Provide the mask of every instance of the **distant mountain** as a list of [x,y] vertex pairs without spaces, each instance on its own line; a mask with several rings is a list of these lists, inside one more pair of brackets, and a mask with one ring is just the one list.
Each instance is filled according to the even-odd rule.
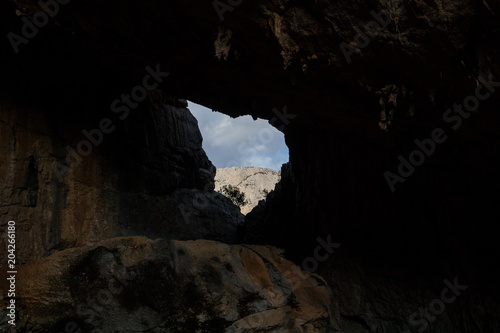
[[215,190],[230,198],[236,204],[240,206],[242,214],[247,214],[257,205],[259,201],[265,199],[267,194],[274,189],[276,183],[280,180],[281,176],[280,172],[275,170],[255,167],[233,167],[217,169],[215,179]]

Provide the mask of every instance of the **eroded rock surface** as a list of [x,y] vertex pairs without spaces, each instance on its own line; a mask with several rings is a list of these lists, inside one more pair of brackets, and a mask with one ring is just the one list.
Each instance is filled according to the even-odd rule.
[[[73,0],[16,54],[6,37],[0,47],[5,60],[2,64],[2,88],[14,98],[47,105],[47,113],[56,115],[59,108],[74,117],[82,112],[73,101],[103,96],[108,108],[111,101],[143,78],[145,65],[158,66],[172,74],[161,85],[166,91],[233,116],[249,114],[268,120],[283,131],[290,150],[290,168],[293,172],[293,195],[286,191],[285,208],[267,218],[267,224],[273,228],[272,235],[284,230],[297,230],[275,238],[275,243],[292,250],[305,233],[310,240],[321,234],[332,232],[366,250],[376,245],[370,239],[382,239],[396,247],[404,244],[406,253],[416,253],[420,245],[412,235],[445,235],[444,246],[440,237],[430,236],[424,251],[431,253],[448,248],[452,257],[460,256],[454,244],[466,244],[473,233],[477,251],[468,259],[473,261],[492,248],[498,251],[496,237],[489,230],[496,222],[487,216],[498,216],[497,191],[499,161],[496,156],[500,146],[495,124],[500,122],[496,106],[500,95],[493,92],[470,117],[462,119],[463,126],[456,132],[443,118],[444,112],[475,92],[481,77],[493,81],[491,87],[498,91],[500,47],[499,4],[492,1],[469,0],[428,2],[424,1],[308,1],[302,4],[289,1],[244,1],[234,9],[226,11],[222,22],[212,2],[189,0],[176,4],[155,1],[126,4],[115,1],[103,5],[94,0],[84,5]],[[428,138],[435,128],[443,128],[449,138],[406,180],[397,184],[398,192],[392,193],[384,176],[385,171],[398,172],[400,154],[406,159],[416,147],[414,141]],[[414,94],[414,106],[411,118],[406,109],[396,113],[389,133],[379,130],[380,113],[376,91],[389,84],[406,85]],[[34,1],[12,0],[1,4],[1,26],[4,34],[21,31],[23,17],[31,18],[40,8]],[[355,27],[362,30],[375,20],[372,12],[384,12],[390,22],[358,47]],[[341,42],[355,47],[349,63],[341,47]],[[452,225],[460,225],[451,236],[445,232]],[[478,212],[486,217],[480,222],[473,222]],[[62,108],[62,98],[73,102]],[[124,22],[137,22],[132,30]],[[435,216],[435,221],[429,223],[427,216]],[[131,142],[141,141],[130,134]],[[29,203],[35,200],[31,189]]]
[[[211,170],[203,161],[180,162],[173,173],[156,168],[168,159],[184,160],[178,153],[143,148],[156,146],[154,118],[141,108],[121,129],[119,138],[72,173],[61,186],[54,182],[53,163],[65,158],[64,146],[79,142],[81,131],[108,114],[111,102],[143,79],[145,66],[159,66],[172,73],[160,89],[233,116],[250,114],[268,120],[283,132],[290,151],[290,163],[282,173],[281,188],[253,218],[255,229],[248,234],[257,242],[277,244],[288,249],[298,261],[314,250],[316,237],[329,235],[341,245],[346,261],[358,264],[342,273],[342,312],[347,331],[372,332],[380,320],[388,332],[409,318],[416,294],[439,294],[443,277],[464,276],[471,286],[469,292],[482,300],[459,305],[456,315],[440,317],[435,331],[498,332],[497,296],[471,287],[480,286],[490,292],[496,290],[500,272],[496,264],[499,254],[499,153],[500,9],[498,0],[416,1],[303,1],[265,0],[245,1],[225,12],[222,21],[211,1],[71,1],[15,54],[7,37],[0,40],[2,108],[1,132],[2,176],[7,176],[0,194],[4,220],[17,219],[23,240],[19,254],[23,262],[43,257],[64,248],[84,245],[90,240],[116,236],[112,215],[122,217],[132,233],[139,224],[147,228],[164,212],[155,210],[141,192],[163,194],[171,186],[193,188],[197,169]],[[383,174],[387,171],[398,172],[400,161],[416,149],[415,139],[428,139],[435,128],[443,128],[448,138],[392,193]],[[404,85],[415,94],[412,112],[403,108],[395,113],[389,132],[379,131],[380,111],[376,91],[387,85]],[[0,2],[0,28],[2,37],[11,32],[21,34],[24,17],[29,21],[40,8],[36,0],[13,0]],[[490,81],[489,95],[475,112],[466,112],[457,131],[443,117],[444,112],[475,92],[482,78]],[[374,20],[372,12],[384,11],[392,20],[368,41],[355,36]],[[403,293],[391,294],[393,284],[385,276],[399,276],[404,290],[415,289],[407,303]],[[358,283],[357,273],[368,267],[385,267],[384,273],[377,272]],[[348,60],[341,50],[341,42],[355,49]],[[373,304],[382,309],[380,317],[367,307]],[[150,166],[143,169],[144,156],[152,157]],[[428,300],[416,298],[422,307]],[[3,224],[0,239],[5,240]]]
[[[61,249],[80,246],[117,236],[140,235],[155,237],[186,239],[208,238],[218,233],[220,241],[231,241],[229,229],[234,229],[243,217],[230,202],[213,194],[215,169],[202,150],[202,139],[196,120],[183,105],[166,105],[161,93],[151,94],[147,101],[131,112],[127,119],[121,120],[99,103],[83,102],[78,108],[78,115],[67,114],[65,109],[48,111],[42,107],[14,101],[5,95],[0,102],[0,148],[2,155],[0,162],[0,214],[9,218],[1,222],[0,243],[4,249],[6,240],[4,222],[16,220],[18,236],[18,262],[22,263],[43,257]],[[78,155],[80,143],[90,141],[81,131],[95,131],[103,118],[112,119],[115,130],[108,134],[94,135],[99,145],[92,145],[91,154]],[[209,233],[205,227],[193,228],[193,226],[213,225]],[[196,211],[203,211],[204,216],[197,220]],[[182,203],[188,207],[181,210]],[[184,188],[185,192],[174,192]],[[6,254],[2,251],[2,259]]]
[[228,332],[294,332],[303,331],[320,333],[333,331],[339,319],[331,299],[331,290],[319,276],[302,271],[292,263],[282,258],[282,252],[272,247],[256,246],[228,245],[211,241],[181,241],[151,240],[140,237],[110,239],[90,247],[65,250],[20,268],[18,285],[23,294],[20,304],[18,330],[58,332],[69,322],[75,322],[84,332]]

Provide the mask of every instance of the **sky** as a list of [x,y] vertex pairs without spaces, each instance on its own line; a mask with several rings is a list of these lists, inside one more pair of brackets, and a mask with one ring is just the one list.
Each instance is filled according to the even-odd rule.
[[236,118],[232,118],[224,114],[213,111],[195,103],[189,102],[189,108],[192,114],[197,118],[200,130],[203,137],[203,147],[207,155],[214,165],[218,168],[232,167],[237,166],[248,167],[252,166],[257,167],[268,168],[280,171],[282,164],[288,162],[289,157],[288,152],[288,148],[285,143],[283,134],[275,128],[270,125],[267,120],[257,119],[255,122],[251,116],[245,116]]

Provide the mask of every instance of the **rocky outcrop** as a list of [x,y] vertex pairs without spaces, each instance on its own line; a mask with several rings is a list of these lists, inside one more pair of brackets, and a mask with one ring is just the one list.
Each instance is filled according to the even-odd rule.
[[[143,78],[146,64],[172,73],[161,85],[167,91],[234,116],[246,114],[267,119],[286,134],[297,197],[275,218],[278,231],[285,222],[314,235],[333,230],[347,240],[357,239],[360,230],[378,229],[387,242],[401,234],[427,233],[428,228],[418,217],[442,213],[442,207],[456,207],[457,211],[446,213],[431,228],[439,234],[458,219],[467,225],[457,237],[465,241],[473,227],[477,229],[475,239],[488,238],[491,221],[486,221],[477,228],[465,222],[480,210],[486,216],[496,216],[495,191],[489,184],[497,182],[496,163],[490,152],[498,150],[494,127],[499,118],[494,110],[499,95],[492,94],[481,106],[481,111],[464,124],[464,130],[453,131],[443,119],[443,112],[475,91],[480,76],[498,81],[500,69],[497,64],[499,39],[498,4],[486,1],[437,2],[431,5],[424,1],[404,2],[316,1],[300,5],[284,1],[266,1],[242,2],[237,8],[225,11],[223,22],[212,3],[192,0],[174,7],[168,3],[151,3],[143,9],[155,30],[169,33],[151,33],[148,23],[130,31],[121,21],[143,22],[142,11],[115,1],[109,4],[116,16],[110,21],[107,8],[94,1],[88,7],[71,1],[29,43],[20,45],[17,55],[6,37],[2,45],[2,84],[4,91],[14,98],[47,105],[54,116],[65,98],[72,117],[80,114],[71,97],[103,96],[108,107],[116,90],[118,95]],[[383,176],[384,172],[398,170],[398,156],[415,150],[414,139],[428,137],[435,127],[444,127],[450,139],[414,176],[400,185],[402,189],[397,196],[391,193]],[[410,118],[405,110],[395,114],[391,132],[384,133],[379,130],[380,113],[376,91],[389,84],[406,85],[414,94],[414,116]],[[3,32],[21,33],[22,18],[29,18],[41,8],[27,0],[3,2],[1,9]],[[366,41],[356,35],[377,21],[372,11],[392,20]],[[433,251],[440,246],[436,240],[428,249]],[[423,208],[428,213],[422,213],[422,199],[429,199]],[[457,184],[457,179],[467,179],[463,186]],[[57,98],[59,107],[50,106]],[[316,221],[310,229],[308,219]],[[431,200],[426,193],[436,193]],[[370,223],[375,218],[381,225]],[[283,238],[291,241],[292,234]],[[67,129],[79,133],[81,129]]]
[[279,332],[303,331],[320,333],[333,331],[337,326],[338,316],[331,299],[331,290],[319,276],[302,271],[292,263],[284,259],[280,251],[272,247],[231,245],[208,241],[181,241],[151,240],[139,237],[109,239],[94,246],[65,250],[21,268],[18,285],[23,294],[19,307],[17,330],[59,332],[69,325],[77,326],[84,332]]
[[[491,0],[423,1],[296,1],[274,0],[234,1],[215,10],[213,1],[92,1],[68,3],[20,44],[16,55],[8,38],[0,40],[0,84],[3,119],[1,126],[2,176],[7,176],[1,199],[5,219],[18,219],[22,234],[22,262],[42,257],[67,247],[84,245],[88,240],[111,237],[120,233],[104,222],[111,212],[127,223],[123,230],[138,233],[134,228],[147,228],[163,214],[139,194],[164,195],[171,186],[203,189],[195,185],[200,169],[211,170],[204,161],[183,163],[177,150],[156,151],[154,119],[147,110],[138,109],[112,142],[69,174],[61,187],[53,179],[52,165],[68,156],[63,147],[80,141],[81,131],[108,115],[111,102],[143,79],[147,65],[172,73],[159,89],[234,116],[247,114],[266,119],[283,132],[290,151],[290,163],[282,173],[281,189],[267,202],[248,229],[255,241],[280,245],[298,262],[314,250],[316,237],[329,235],[342,246],[344,261],[354,263],[344,272],[322,273],[333,286],[336,278],[346,280],[338,289],[357,287],[352,303],[344,293],[342,305],[343,326],[358,332],[372,332],[376,321],[385,321],[386,332],[392,330],[412,313],[414,295],[440,292],[443,278],[464,276],[470,285],[494,292],[500,273],[495,267],[499,252],[498,199],[500,141],[498,137],[500,61],[500,3]],[[470,306],[458,303],[460,315],[439,318],[440,331],[499,332],[495,296],[471,287],[468,291],[482,302]],[[0,30],[3,36],[21,32],[41,7],[35,0],[12,0],[0,2]],[[386,86],[407,87],[413,100],[402,103],[388,119],[381,116],[378,92]],[[448,141],[419,152],[415,140],[430,140],[434,129],[443,129]],[[394,286],[387,277],[400,276],[400,287],[415,293],[384,294]],[[387,170],[402,176],[393,194],[384,175]],[[425,162],[414,169],[404,161],[412,157],[424,156]],[[154,166],[178,161],[172,174]],[[374,272],[357,284],[357,273],[371,268]],[[382,307],[380,316],[366,307]],[[384,302],[374,302],[381,290]],[[145,168],[144,157],[154,162]],[[480,92],[482,101],[474,99]]]
[[234,243],[239,240],[239,229],[244,221],[244,217],[236,206],[227,198],[221,194],[216,192],[205,192],[195,189],[180,189],[160,201],[163,206],[164,215],[159,217],[161,222],[157,224],[158,228],[148,233],[152,237],[166,237],[170,239],[183,240],[204,239],[216,240],[229,243]]
[[[144,77],[146,66],[158,67],[172,74],[162,82],[162,88],[174,94],[234,116],[249,114],[266,119],[283,131],[290,150],[290,167],[293,171],[294,196],[285,199],[288,208],[267,219],[275,234],[282,230],[302,230],[275,238],[278,245],[295,250],[298,243],[307,248],[300,240],[306,233],[311,242],[318,234],[331,233],[367,249],[376,246],[371,239],[377,234],[387,243],[408,245],[407,253],[416,253],[413,235],[444,235],[446,244],[466,244],[471,233],[478,242],[475,257],[498,247],[490,229],[495,222],[486,218],[479,225],[470,223],[479,211],[485,216],[498,216],[495,184],[499,182],[495,154],[499,147],[494,124],[498,123],[498,94],[491,93],[478,112],[461,120],[464,126],[456,132],[443,118],[443,112],[476,91],[480,76],[496,82],[500,76],[499,59],[499,5],[490,1],[461,0],[457,2],[386,1],[311,1],[301,5],[288,1],[246,1],[224,13],[223,22],[211,2],[190,0],[178,6],[158,2],[126,6],[116,0],[104,6],[94,1],[87,6],[71,1],[29,43],[20,45],[17,55],[6,37],[1,49],[5,60],[1,65],[3,90],[14,98],[44,104],[53,115],[65,98],[72,117],[80,114],[71,99],[103,96],[106,105]],[[416,148],[414,141],[427,139],[435,128],[444,128],[449,139],[445,145],[438,145],[434,154],[406,180],[397,184],[400,189],[393,195],[384,176],[385,171],[397,172],[400,164],[399,156],[406,157]],[[404,85],[413,93],[413,113],[403,108],[396,112],[389,133],[379,130],[380,107],[376,92],[386,85]],[[22,18],[29,18],[41,8],[27,0],[13,0],[1,4],[2,31],[21,33]],[[441,236],[429,236],[425,251],[431,253],[443,249]],[[386,20],[375,33],[365,31],[378,20]],[[446,230],[457,224],[457,235],[447,236]],[[137,29],[129,29],[123,22],[138,22]],[[436,216],[436,222],[422,222],[425,216]],[[109,19],[109,8],[113,8],[114,18]],[[143,10],[149,24],[140,24],[144,19]],[[456,258],[460,250],[450,250]],[[51,106],[55,99],[59,106]],[[78,133],[81,129],[67,130]]]
[[[5,96],[0,100],[0,148],[3,157],[0,161],[0,176],[3,180],[0,190],[0,214],[9,218],[3,221],[0,233],[0,245],[5,248],[6,237],[4,223],[11,219],[17,221],[18,237],[24,241],[18,243],[18,262],[23,263],[40,258],[65,248],[81,246],[117,236],[137,235],[182,239],[208,238],[223,241],[233,241],[232,235],[243,218],[229,200],[213,193],[215,168],[208,159],[201,147],[202,139],[196,120],[185,107],[162,104],[162,94],[157,92],[156,96],[151,93],[148,99],[124,120],[86,101],[78,107],[82,114],[67,115],[65,110],[47,112],[43,107],[8,101],[12,98]],[[113,122],[114,130],[108,133],[97,132],[101,120],[108,117]],[[102,114],[92,112],[95,106],[101,110]],[[91,151],[88,155],[85,150],[88,146]],[[7,256],[3,251],[1,257]]]
[[276,184],[280,179],[280,172],[270,169],[251,167],[233,167],[229,168],[223,168],[217,169],[215,180],[215,191],[221,192],[224,187],[232,186],[238,189],[244,196],[245,203],[241,205],[240,210],[245,215],[251,211],[261,200],[265,200],[268,193],[274,190]]
[[[266,196],[266,200],[260,201],[258,205],[245,217],[245,221],[240,227],[241,240],[246,243],[259,244],[264,244],[278,242],[284,243],[285,236],[278,232],[269,232],[269,229],[274,227],[277,223],[277,216],[281,215],[283,211],[289,211],[290,207],[289,204],[295,200],[296,194],[295,184],[292,183],[293,179],[293,174],[290,167],[290,163],[284,163],[282,167],[280,174],[282,176],[279,182],[276,184],[275,189]],[[302,251],[298,251],[291,247],[289,252],[292,256],[297,255],[299,259]],[[289,214],[294,216],[294,213]]]

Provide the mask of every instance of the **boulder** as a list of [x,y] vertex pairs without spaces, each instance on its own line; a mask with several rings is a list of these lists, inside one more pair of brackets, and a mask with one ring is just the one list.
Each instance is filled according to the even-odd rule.
[[267,246],[229,245],[207,240],[191,241],[169,241],[161,239],[153,240],[142,237],[127,237],[107,240],[93,246],[65,250],[48,257],[19,268],[18,287],[22,294],[18,301],[19,320],[16,329],[37,332],[59,332],[72,325],[86,332],[231,332],[333,332],[337,327],[338,315],[333,307],[330,289],[318,275],[302,271],[291,262],[283,258],[281,250]]

